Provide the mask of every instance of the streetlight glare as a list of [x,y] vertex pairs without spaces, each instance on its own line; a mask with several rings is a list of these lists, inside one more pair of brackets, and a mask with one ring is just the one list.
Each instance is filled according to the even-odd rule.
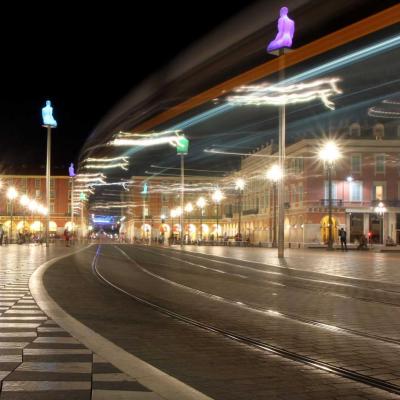
[[243,190],[245,186],[245,182],[244,179],[240,178],[238,178],[237,180],[236,178],[235,185],[235,189],[238,190]]
[[274,164],[267,170],[266,174],[266,178],[271,181],[274,182],[278,182],[283,176],[283,172],[279,165],[278,164]]
[[212,200],[216,203],[220,203],[223,198],[224,197],[222,191],[220,189],[216,189],[212,195]]
[[22,206],[27,206],[29,202],[29,198],[25,195],[22,195],[20,199],[20,202]]
[[189,213],[193,211],[193,207],[192,202],[191,204],[190,202],[186,204],[185,208],[185,212]]
[[339,159],[341,158],[341,153],[339,148],[335,142],[333,141],[328,141],[323,145],[318,154],[320,160],[325,161],[323,162],[333,163]]
[[387,210],[383,203],[381,201],[376,208],[375,206],[375,210],[374,208],[375,213],[380,214],[378,215],[383,215]]
[[204,197],[200,197],[197,201],[196,203],[197,207],[200,207],[198,208],[203,209],[206,205],[206,201]]
[[18,193],[16,189],[14,187],[10,187],[9,189],[8,187],[7,193],[7,197],[9,200],[13,200],[18,197]]

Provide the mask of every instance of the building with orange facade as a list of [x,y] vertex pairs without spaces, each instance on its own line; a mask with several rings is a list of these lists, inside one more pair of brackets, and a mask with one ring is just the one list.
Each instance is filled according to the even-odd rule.
[[[12,227],[13,237],[19,232],[23,231],[36,233],[45,231],[45,216],[36,211],[31,211],[25,206],[21,205],[20,199],[22,195],[26,195],[29,199],[34,200],[42,206],[46,206],[46,180],[45,176],[39,175],[0,175],[1,188],[0,213],[0,222],[7,233],[10,231],[12,215]],[[71,184],[69,176],[52,176],[51,180],[50,195],[51,199],[50,206],[50,233],[54,234],[61,235],[67,225],[71,220]],[[14,187],[18,195],[17,199],[11,200],[8,199],[6,193],[9,187]]]

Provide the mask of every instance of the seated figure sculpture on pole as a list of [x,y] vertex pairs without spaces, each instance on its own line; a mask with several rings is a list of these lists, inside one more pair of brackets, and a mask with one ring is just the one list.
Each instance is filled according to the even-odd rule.
[[42,108],[42,114],[43,122],[43,126],[52,128],[56,128],[57,127],[57,123],[53,116],[53,108],[51,107],[51,103],[48,99],[46,102],[46,106]]
[[294,21],[287,16],[288,12],[288,7],[282,7],[280,11],[280,17],[278,21],[278,32],[276,38],[268,44],[267,51],[270,52],[284,48],[291,48],[295,29],[295,25]]

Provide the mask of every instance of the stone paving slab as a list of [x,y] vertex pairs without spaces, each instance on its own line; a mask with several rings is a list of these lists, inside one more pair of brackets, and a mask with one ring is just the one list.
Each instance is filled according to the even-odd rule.
[[159,396],[123,373],[104,360],[99,360],[98,357],[45,315],[36,304],[29,291],[28,283],[31,273],[41,264],[50,258],[69,253],[67,249],[50,247],[48,253],[45,248],[32,245],[10,245],[0,247],[0,326],[0,377],[1,383],[0,400],[36,400],[78,400],[105,399],[109,400],[126,399],[161,400]]

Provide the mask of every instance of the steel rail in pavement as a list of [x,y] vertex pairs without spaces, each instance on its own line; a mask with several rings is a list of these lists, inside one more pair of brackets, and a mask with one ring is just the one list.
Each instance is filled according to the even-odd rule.
[[[363,383],[369,386],[400,395],[400,386],[375,378],[371,377],[340,367],[302,355],[293,352],[280,347],[269,344],[259,340],[250,338],[209,324],[204,323],[180,314],[133,294],[123,289],[111,282],[101,274],[98,270],[97,264],[100,253],[101,246],[99,245],[92,263],[92,267],[97,276],[107,284],[122,293],[128,296],[136,301],[149,307],[161,313],[169,316],[180,321],[207,331],[220,334],[229,339],[261,350],[281,356],[284,358],[310,366],[351,380]],[[138,265],[137,261],[133,261]]]

